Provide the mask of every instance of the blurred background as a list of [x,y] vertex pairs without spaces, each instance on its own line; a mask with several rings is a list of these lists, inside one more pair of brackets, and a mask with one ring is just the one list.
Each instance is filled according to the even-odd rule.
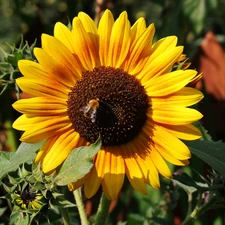
[[[115,19],[125,9],[128,13],[129,19],[132,25],[139,17],[144,17],[147,25],[154,22],[156,29],[155,41],[166,36],[174,35],[178,36],[179,44],[184,46],[184,52],[192,63],[190,67],[203,73],[203,79],[198,83],[196,87],[204,92],[205,97],[198,106],[199,110],[205,115],[201,121],[214,141],[220,140],[225,141],[225,58],[224,54],[225,40],[225,0],[219,0],[110,0],[17,0],[0,0],[0,49],[0,62],[4,61],[5,56],[4,51],[11,51],[8,45],[12,45],[19,46],[22,37],[31,46],[36,40],[36,46],[41,47],[41,33],[53,34],[54,24],[59,21],[67,25],[77,15],[79,11],[83,11],[92,17],[97,23],[103,11],[107,8],[113,12]],[[148,215],[157,215],[164,212],[170,224],[179,224],[185,216],[187,210],[186,207],[187,197],[184,192],[182,196],[177,196],[176,192],[168,191],[168,182],[165,182],[164,189],[157,190],[149,189],[149,196],[143,196],[126,189],[125,194],[110,208],[113,212],[111,220],[113,225],[114,223],[128,219],[130,225],[143,224]],[[11,107],[11,103],[16,99],[10,89],[0,95],[0,149],[7,151],[15,151],[19,143],[18,141],[20,134],[15,133],[10,126],[18,115]],[[199,219],[195,224],[209,224],[220,225],[225,224],[225,215],[224,210],[214,210]],[[209,168],[194,156],[191,161],[191,165],[183,170],[193,177],[198,177],[195,171],[201,174],[206,174]],[[87,201],[87,210],[91,214],[95,205],[95,201]],[[148,224],[165,224],[167,223],[157,223],[145,223]],[[0,70],[0,76],[5,72]],[[0,82],[0,92],[2,88]]]

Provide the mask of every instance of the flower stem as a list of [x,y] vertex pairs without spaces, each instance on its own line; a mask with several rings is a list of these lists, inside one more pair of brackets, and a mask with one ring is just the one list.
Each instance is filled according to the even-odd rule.
[[81,223],[81,225],[88,225],[90,224],[87,218],[87,217],[84,206],[82,198],[80,194],[79,189],[77,189],[73,191],[73,193],[76,203],[80,217]]
[[192,210],[192,200],[193,198],[192,193],[187,193],[188,195],[188,206],[187,215],[191,214]]
[[62,207],[60,209],[63,221],[63,224],[66,225],[70,225],[70,223],[71,225],[70,220],[67,209]]
[[[202,205],[199,205],[202,203],[200,203],[202,199],[202,196],[199,196],[199,198],[198,202],[195,207],[195,208],[192,213],[188,215],[182,223],[181,225],[187,225],[192,224],[195,219],[196,219],[206,211],[212,207],[212,205],[216,200],[215,196],[211,196],[211,197],[208,201],[208,202]],[[202,192],[200,192],[200,195],[202,195]]]
[[105,225],[107,221],[108,216],[109,208],[111,201],[107,199],[105,195],[104,194],[103,192],[102,195],[102,196],[98,209],[95,222],[94,225]]

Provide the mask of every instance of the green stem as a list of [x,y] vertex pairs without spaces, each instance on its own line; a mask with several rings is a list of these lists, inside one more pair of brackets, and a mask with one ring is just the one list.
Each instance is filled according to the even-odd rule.
[[104,194],[103,192],[102,195],[102,196],[98,209],[95,222],[94,225],[105,225],[107,221],[109,209],[111,201],[107,199],[105,195]]
[[81,223],[81,225],[88,225],[90,224],[87,218],[87,217],[84,206],[82,198],[80,194],[79,189],[77,189],[73,191],[73,193],[76,203],[80,217]]
[[70,220],[67,209],[66,208],[62,208],[62,206],[60,209],[63,221],[63,224],[66,225],[70,225],[70,223],[71,225]]
[[182,223],[181,225],[185,225],[192,224],[195,219],[196,219],[202,214],[209,209],[216,200],[215,196],[213,196],[210,198],[209,198],[208,202],[207,202],[203,205],[201,207],[202,196],[202,192],[200,192],[201,197],[200,195],[198,201],[198,202],[195,207],[195,208],[192,213],[188,215]]
[[188,195],[188,206],[187,215],[191,214],[192,208],[192,202],[193,196],[192,198],[192,193],[187,193]]

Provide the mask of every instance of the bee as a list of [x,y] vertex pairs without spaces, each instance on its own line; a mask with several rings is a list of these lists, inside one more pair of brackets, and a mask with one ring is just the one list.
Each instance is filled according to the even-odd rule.
[[85,112],[84,113],[84,115],[86,118],[90,118],[92,123],[95,123],[97,114],[97,110],[99,107],[99,99],[97,98],[98,99],[94,99],[90,100],[86,106],[82,107],[81,111]]

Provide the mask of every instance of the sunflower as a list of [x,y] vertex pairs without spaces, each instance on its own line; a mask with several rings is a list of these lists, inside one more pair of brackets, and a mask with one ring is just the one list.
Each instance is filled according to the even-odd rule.
[[36,211],[41,209],[41,206],[42,208],[44,204],[45,203],[40,200],[44,197],[39,193],[36,193],[36,191],[32,189],[33,188],[28,185],[24,188],[24,190],[20,192],[20,194],[17,193],[13,194],[13,199],[16,199],[13,201],[23,209],[32,211],[32,210]]
[[71,30],[61,23],[56,23],[53,36],[42,34],[42,48],[35,48],[34,53],[38,62],[23,60],[19,61],[19,68],[24,76],[16,80],[22,91],[32,96],[28,99],[21,99],[14,103],[13,107],[23,114],[14,122],[13,127],[24,132],[21,138],[23,142],[33,143],[45,140],[36,158],[36,163],[41,163],[44,172],[49,173],[55,170],[68,156],[72,149],[95,142],[100,134],[102,141],[102,146],[93,160],[94,164],[92,169],[86,176],[69,186],[71,190],[83,185],[85,194],[89,198],[93,196],[101,185],[107,199],[115,199],[121,189],[126,175],[132,186],[140,192],[146,194],[146,183],[155,188],[160,188],[159,174],[167,178],[173,177],[167,163],[182,166],[187,165],[191,156],[190,151],[180,139],[187,140],[193,140],[201,137],[201,132],[191,124],[203,116],[197,111],[189,107],[201,100],[203,96],[201,92],[188,86],[197,76],[197,72],[193,70],[173,70],[173,66],[182,58],[183,46],[177,46],[177,38],[173,36],[166,37],[152,44],[155,29],[153,24],[147,27],[143,18],[138,19],[132,27],[124,11],[115,22],[112,13],[106,9],[97,27],[87,14],[81,12],[73,20]]

